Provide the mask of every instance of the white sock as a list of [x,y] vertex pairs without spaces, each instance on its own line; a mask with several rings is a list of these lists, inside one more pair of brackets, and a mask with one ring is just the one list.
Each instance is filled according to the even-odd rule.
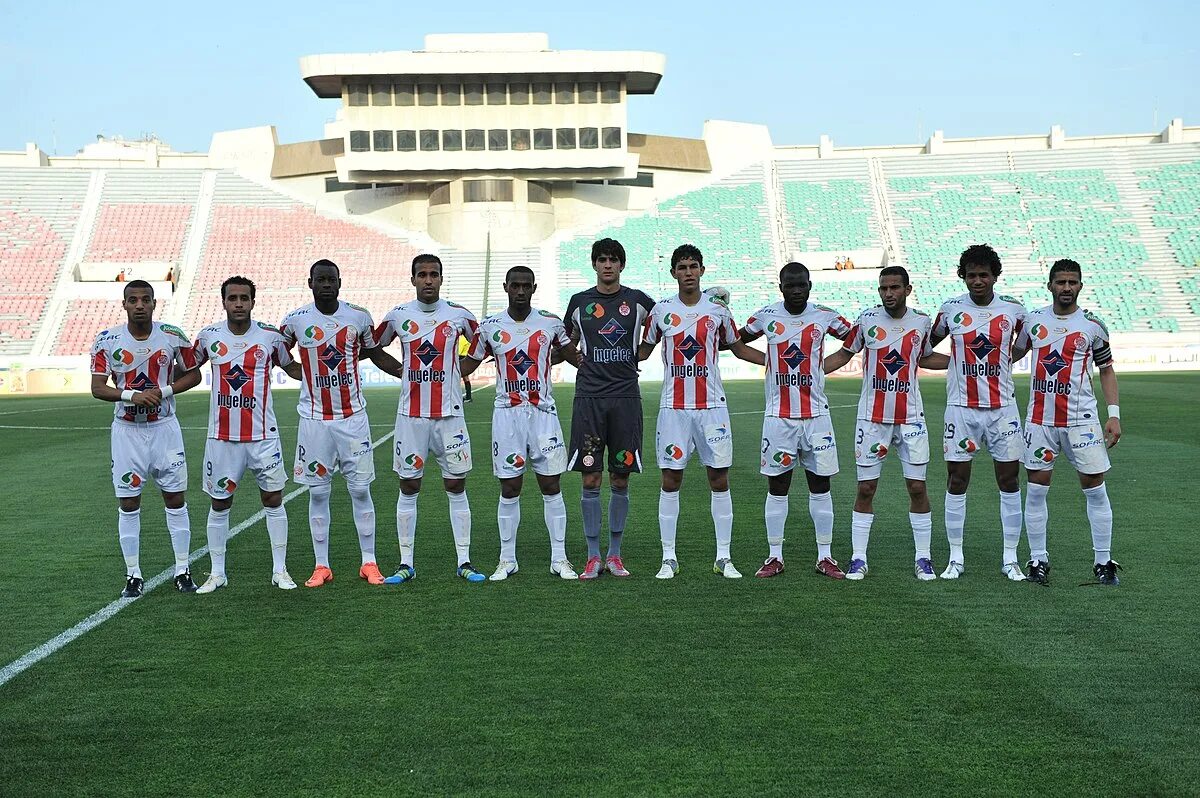
[[396,521],[401,563],[415,568],[414,557],[414,547],[415,529],[418,511],[417,502],[419,494],[406,495],[402,491],[398,496],[396,508]]
[[543,495],[544,520],[549,534],[551,545],[551,561],[555,562],[567,559],[565,544],[565,535],[567,520],[566,508],[561,493],[550,495]]
[[1025,511],[1025,524],[1030,552],[1030,560],[1037,560],[1043,562],[1048,562],[1047,542],[1047,530],[1048,520],[1047,497],[1049,486],[1042,485],[1031,482],[1027,484]]
[[471,511],[465,490],[460,493],[448,493],[450,518],[458,559],[458,564],[461,565],[470,561],[471,528]]
[[778,496],[768,493],[765,506],[764,512],[769,548],[769,557],[782,561],[786,522],[789,511],[789,496]]
[[710,508],[714,523],[716,535],[716,559],[729,559],[733,519],[733,507],[730,492],[726,490],[721,492],[711,491]]
[[374,506],[369,483],[361,485],[348,485],[354,519],[360,545],[360,550],[363,564],[376,561],[375,548],[375,528],[376,522]]
[[1003,536],[1003,563],[1018,562],[1018,555],[1017,551],[1020,539],[1022,523],[1021,494],[1019,490],[1011,493],[1000,491],[1000,512]]
[[266,524],[271,547],[273,573],[281,573],[286,572],[286,556],[288,533],[288,520],[285,508],[282,504],[277,507],[265,507]]
[[864,513],[852,511],[852,542],[853,552],[852,559],[860,559],[865,563],[867,559],[867,550],[870,532],[874,517],[873,513]]
[[165,508],[166,524],[171,539],[174,556],[174,574],[178,576],[188,570],[189,564],[188,560],[190,552],[190,519],[186,503],[178,509]]
[[658,517],[660,529],[660,537],[663,553],[663,560],[677,559],[675,548],[678,515],[679,511],[679,493],[660,490]]
[[211,563],[211,575],[216,576],[225,576],[226,543],[229,536],[229,510],[219,511],[210,507],[207,522],[207,540]]
[[832,498],[829,492],[809,495],[809,512],[814,525],[816,539],[818,550],[818,560],[831,558],[831,546],[834,522],[834,514]]
[[966,507],[966,494],[952,494],[947,492],[945,499],[945,514],[946,534],[950,549],[949,561],[965,564],[963,550],[963,532],[965,523]]
[[500,496],[497,513],[500,541],[500,561],[516,562],[516,537],[521,517],[520,497],[508,499]]
[[915,550],[915,559],[931,559],[932,516],[930,512],[922,513],[909,512],[909,516],[913,534]]
[[329,483],[310,486],[309,499],[309,522],[316,566],[322,566],[329,567],[329,551],[330,503],[331,487]]
[[1083,490],[1087,504],[1087,515],[1090,522],[1094,553],[1094,564],[1105,564],[1111,559],[1111,546],[1113,519],[1111,506],[1105,484],[1101,482],[1098,486]]
[[127,575],[141,578],[140,559],[140,509],[129,512],[119,509],[118,524],[118,534],[120,547],[127,567]]

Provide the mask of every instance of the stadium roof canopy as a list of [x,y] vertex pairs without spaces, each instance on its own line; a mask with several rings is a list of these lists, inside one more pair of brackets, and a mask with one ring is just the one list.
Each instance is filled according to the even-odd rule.
[[348,54],[329,54],[305,56],[300,59],[301,76],[319,98],[341,98],[343,83],[358,77],[382,75],[434,76],[449,75],[575,75],[592,74],[624,79],[627,94],[653,94],[661,80],[666,60],[663,54],[643,51],[550,50],[546,33],[523,34],[438,34],[425,36],[425,50]]

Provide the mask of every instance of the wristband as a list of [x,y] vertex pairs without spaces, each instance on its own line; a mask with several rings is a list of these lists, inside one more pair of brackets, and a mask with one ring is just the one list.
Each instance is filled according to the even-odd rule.
[[161,395],[164,400],[174,395],[174,388],[169,384],[161,389]]
[[121,400],[127,402],[131,402],[136,392],[130,389],[126,389],[121,392]]
[[1120,418],[1120,410],[1119,405],[1113,404],[1109,404],[1107,407],[1108,418]]

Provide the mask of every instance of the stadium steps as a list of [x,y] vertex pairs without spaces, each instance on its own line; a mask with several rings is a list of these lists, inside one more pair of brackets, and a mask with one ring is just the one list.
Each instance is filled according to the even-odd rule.
[[872,198],[873,174],[868,159],[819,159],[815,160],[774,160],[774,166],[782,192],[778,199],[783,218],[784,244],[787,252],[844,251],[883,247],[878,210]]

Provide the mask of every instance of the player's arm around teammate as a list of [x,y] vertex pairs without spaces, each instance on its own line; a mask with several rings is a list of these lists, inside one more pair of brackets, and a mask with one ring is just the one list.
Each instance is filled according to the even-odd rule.
[[142,487],[146,479],[153,479],[162,492],[174,557],[174,587],[184,593],[196,591],[188,566],[190,547],[190,522],[186,501],[187,467],[182,435],[176,415],[174,396],[200,383],[190,341],[180,329],[153,321],[155,302],[152,285],[139,279],[125,284],[122,295],[127,324],[101,331],[91,351],[91,393],[95,399],[115,403],[111,451],[112,478],[119,506],[118,535],[127,570],[123,598],[141,597],[145,585],[140,567],[140,503]]
[[287,477],[270,386],[273,368],[295,366],[281,330],[251,318],[255,302],[255,286],[249,279],[235,275],[220,286],[226,319],[201,330],[193,347],[198,365],[211,362],[212,384],[203,483],[211,502],[206,529],[211,565],[210,574],[197,593],[209,594],[227,585],[226,560],[230,513],[236,490],[247,469],[254,474],[265,516],[272,557],[272,584],[287,591],[297,587],[286,568],[288,521],[282,498]]
[[570,360],[579,354],[567,335],[562,320],[550,312],[533,308],[530,301],[537,288],[533,270],[519,265],[506,272],[504,289],[510,303],[505,311],[484,319],[464,360],[464,372],[470,374],[489,356],[496,361],[496,397],[493,410],[491,435],[493,472],[500,484],[497,518],[500,541],[500,558],[491,581],[504,581],[518,572],[517,535],[521,518],[520,500],[526,468],[532,468],[542,495],[544,520],[550,540],[550,572],[568,581],[579,578],[566,553],[565,540],[567,515],[561,492],[561,475],[566,468],[566,447],[552,392],[551,373],[551,351],[564,351]]
[[[1117,586],[1119,565],[1111,557],[1113,514],[1106,487],[1106,475],[1111,467],[1107,452],[1121,440],[1119,393],[1107,329],[1099,318],[1079,308],[1077,299],[1083,287],[1081,265],[1065,258],[1052,264],[1047,286],[1054,299],[1050,306],[1031,312],[1017,345],[1033,353],[1030,387],[1030,401],[1026,417],[1024,461],[1028,478],[1025,517],[1030,550],[1028,579],[1048,585],[1050,566],[1047,544],[1048,513],[1046,500],[1054,468],[1061,457],[1076,469],[1084,495],[1094,551],[1093,575],[1100,584]],[[1100,387],[1108,410],[1103,430],[1098,423],[1098,408],[1092,388],[1092,362],[1100,369]]]

